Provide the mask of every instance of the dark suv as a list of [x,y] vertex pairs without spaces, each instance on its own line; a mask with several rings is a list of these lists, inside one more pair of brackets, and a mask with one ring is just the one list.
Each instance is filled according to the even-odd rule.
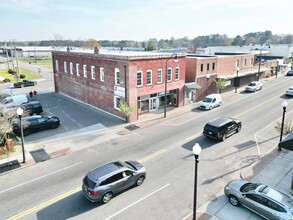
[[203,134],[208,137],[221,141],[222,140],[223,141],[228,137],[235,133],[241,132],[240,131],[242,126],[240,121],[236,119],[225,117],[221,117],[207,123],[204,127],[204,129]]
[[32,102],[25,103],[21,105],[21,106],[25,112],[26,112],[31,116],[35,114],[39,114],[43,112],[42,106],[41,106],[40,102],[36,101],[30,101]]
[[93,202],[97,202],[108,203],[115,194],[133,186],[134,185],[140,186],[143,183],[146,176],[146,172],[144,166],[138,162],[134,161],[127,161],[123,162],[118,161],[112,162],[96,168],[90,171],[86,175],[83,180],[82,189],[84,195],[89,201]]

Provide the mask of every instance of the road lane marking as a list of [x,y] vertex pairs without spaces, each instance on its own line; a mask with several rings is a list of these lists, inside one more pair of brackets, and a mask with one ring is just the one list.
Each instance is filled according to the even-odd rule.
[[151,159],[167,151],[165,149],[161,149],[163,150],[160,150],[152,154],[148,155],[148,156],[143,158],[137,161],[141,163]]
[[6,220],[14,220],[19,219],[31,213],[39,210],[52,204],[61,200],[78,192],[81,191],[81,187],[78,187],[74,189],[59,196],[45,202],[41,204],[27,210],[11,217]]
[[73,167],[78,165],[82,163],[84,163],[84,161],[81,161],[77,163],[66,167],[55,171],[39,177],[23,183],[17,185],[7,189],[0,191],[0,194],[14,189],[22,186],[27,184],[38,180],[49,176],[65,170]]
[[169,183],[164,186],[151,193],[144,197],[133,203],[121,210],[117,212],[111,216],[105,219],[106,220],[108,220],[116,216],[129,208],[144,200],[149,197],[165,188],[169,186],[170,185]]
[[184,140],[189,141],[195,139],[201,136],[202,134],[202,132],[199,132],[194,135],[188,137]]
[[[74,189],[63,194],[45,202],[40,204],[36,206],[26,210],[7,219],[8,220],[15,220],[23,217],[31,213],[46,207],[67,197],[73,195],[73,194],[81,191],[81,187],[78,187]],[[149,155],[137,161],[140,162],[144,162],[153,158],[167,151],[163,149]],[[50,174],[44,176],[43,176],[19,185],[5,190],[6,191],[7,191],[20,186],[36,180],[44,177],[50,175]],[[65,169],[64,167],[63,169],[56,171],[52,173],[51,174],[58,172]],[[168,184],[158,190],[157,191],[158,191],[164,188],[170,184]],[[67,167],[68,168],[76,165],[80,163],[78,163]],[[146,198],[151,195],[151,194],[145,197]],[[156,191],[155,192],[151,193],[154,194]]]

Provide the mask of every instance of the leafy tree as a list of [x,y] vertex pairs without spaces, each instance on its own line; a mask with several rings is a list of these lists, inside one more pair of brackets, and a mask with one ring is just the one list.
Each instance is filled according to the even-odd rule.
[[221,78],[217,78],[214,82],[215,82],[216,86],[219,90],[220,95],[221,94],[221,90],[225,88],[226,84],[226,80]]
[[123,101],[121,101],[120,100],[119,105],[118,111],[126,117],[126,121],[128,122],[129,120],[129,116],[133,113],[135,112],[135,107],[131,106],[127,106],[129,105]]
[[92,49],[96,48],[100,49],[101,47],[97,40],[93,39],[88,39],[88,40],[84,42],[83,47],[85,48]]
[[242,46],[243,44],[243,38],[239,35],[237,35],[234,39],[232,43],[233,46]]
[[148,51],[152,51],[157,49],[157,40],[154,38],[150,38],[152,39],[148,39],[150,40],[148,41],[146,50]]

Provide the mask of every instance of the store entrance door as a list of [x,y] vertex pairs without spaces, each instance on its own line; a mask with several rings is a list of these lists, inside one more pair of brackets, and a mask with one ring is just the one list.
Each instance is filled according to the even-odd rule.
[[158,101],[157,97],[153,98],[150,98],[149,107],[149,111],[151,111],[149,112],[154,111],[158,109],[158,103],[157,99]]

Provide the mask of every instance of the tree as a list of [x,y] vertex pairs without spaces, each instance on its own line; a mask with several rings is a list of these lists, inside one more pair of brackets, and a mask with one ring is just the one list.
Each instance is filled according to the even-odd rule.
[[88,40],[84,42],[83,47],[85,48],[92,49],[96,48],[100,49],[101,47],[97,40],[93,39],[88,39]]
[[216,86],[219,90],[220,95],[221,94],[221,90],[225,88],[226,84],[226,80],[221,78],[217,78],[214,82],[215,82]]
[[148,41],[146,50],[148,51],[152,51],[157,49],[157,40],[154,38],[150,39],[148,40],[150,41]]
[[135,113],[135,107],[131,106],[127,106],[129,105],[123,101],[121,101],[120,100],[119,105],[118,111],[125,116],[127,122],[129,121],[129,117],[134,111]]

